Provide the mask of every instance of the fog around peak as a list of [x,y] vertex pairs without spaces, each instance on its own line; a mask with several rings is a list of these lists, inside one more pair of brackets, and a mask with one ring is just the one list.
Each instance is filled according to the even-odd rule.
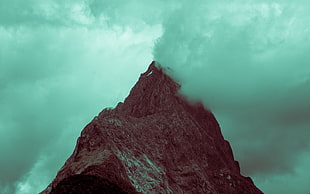
[[[307,140],[310,134],[309,127],[310,105],[309,101],[310,93],[310,69],[308,64],[310,59],[308,53],[310,49],[309,26],[308,2],[302,2],[298,4],[276,1],[272,3],[251,1],[208,1],[209,3],[183,1],[179,9],[171,13],[170,17],[163,21],[163,35],[157,40],[154,50],[154,58],[162,64],[173,69],[169,74],[182,84],[181,93],[194,100],[200,100],[214,112],[221,125],[225,137],[231,142],[236,158],[240,161],[242,172],[247,175],[251,175],[268,184],[268,178],[275,176],[297,176],[291,180],[298,182],[299,177],[295,174],[301,158],[310,159],[307,155],[310,145]],[[277,190],[269,188],[268,192]],[[275,182],[280,180],[275,178]]]
[[165,68],[169,67],[168,73],[182,85],[181,92],[189,98],[202,101],[204,105],[212,110],[221,125],[224,137],[231,142],[236,160],[240,161],[241,168],[244,175],[253,177],[256,185],[266,193],[308,193],[309,189],[307,182],[310,162],[308,137],[310,132],[310,105],[309,100],[310,69],[308,63],[310,14],[308,1],[289,2],[281,0],[271,1],[216,0],[204,1],[168,1],[159,0],[155,1],[89,0],[45,1],[33,0],[25,2],[14,0],[0,0],[0,151],[3,156],[0,162],[0,193],[37,193],[44,189],[73,151],[76,139],[84,126],[105,107],[112,107],[125,98],[141,73],[145,71],[152,60],[155,60]]

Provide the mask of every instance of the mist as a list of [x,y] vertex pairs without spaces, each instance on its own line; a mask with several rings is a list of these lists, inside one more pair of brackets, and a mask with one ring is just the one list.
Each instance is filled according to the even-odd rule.
[[[305,171],[296,172],[301,160],[309,160],[309,155],[310,115],[310,69],[309,64],[310,58],[308,54],[310,50],[308,2],[298,4],[281,2],[229,1],[187,2],[183,1],[179,9],[173,12],[163,23],[163,34],[156,42],[154,52],[154,58],[164,66],[171,69],[170,73],[182,86],[181,93],[193,100],[203,101],[206,106],[214,112],[222,128],[223,134],[231,143],[236,158],[241,164],[242,174],[254,177],[258,186],[266,193],[302,193],[308,192],[306,188],[298,190],[281,190],[281,185],[286,181],[298,182],[303,179],[310,179]],[[291,178],[279,180],[279,176],[287,176]],[[274,183],[273,187],[269,186],[269,181]]]
[[33,0],[25,2],[14,0],[0,0],[0,154],[0,193],[37,193],[43,190],[52,180],[60,168],[73,151],[77,138],[85,125],[104,108],[113,107],[125,98],[141,73],[145,71],[151,61],[155,60],[163,66],[172,69],[168,73],[182,85],[180,92],[191,100],[200,101],[214,113],[221,126],[224,137],[231,143],[235,157],[240,163],[242,174],[253,178],[256,185],[265,193],[308,193],[310,189],[306,180],[310,179],[308,174],[310,158],[308,138],[310,134],[310,86],[310,74],[309,59],[310,41],[309,30],[310,16],[309,3],[305,1],[291,2],[279,1],[228,1],[224,0],[216,1],[160,1],[87,0],[45,1]]

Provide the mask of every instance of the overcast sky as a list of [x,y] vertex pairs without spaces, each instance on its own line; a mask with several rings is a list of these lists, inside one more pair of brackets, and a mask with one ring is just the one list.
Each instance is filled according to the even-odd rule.
[[0,193],[32,194],[42,191],[52,180],[60,168],[73,151],[78,136],[85,125],[105,107],[113,107],[127,96],[131,88],[153,59],[170,69],[169,74],[182,85],[181,93],[193,100],[200,100],[213,111],[222,128],[223,135],[230,141],[235,157],[240,163],[243,175],[252,177],[256,185],[264,192],[274,194],[309,193],[310,167],[310,70],[310,4],[308,0],[301,0],[290,2],[284,0],[270,1],[218,0],[173,0],[169,1],[159,0],[140,1],[136,0],[44,0],[0,0]]

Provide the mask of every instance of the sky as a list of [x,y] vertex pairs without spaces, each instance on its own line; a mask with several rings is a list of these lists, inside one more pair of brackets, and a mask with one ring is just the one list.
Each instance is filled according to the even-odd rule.
[[202,101],[215,115],[221,126],[224,137],[229,141],[233,149],[235,159],[239,161],[243,175],[252,177],[255,183],[263,192],[272,194],[309,193],[310,167],[310,100],[310,3],[306,0],[299,0],[290,2],[282,0],[246,0],[196,0],[192,1],[180,0],[150,0],[146,1],[130,0],[27,0],[0,0],[0,193],[32,194],[42,191],[53,179],[58,171],[73,151],[77,138],[84,126],[104,108],[113,107],[127,96],[131,88],[153,60],[170,69],[169,74],[182,85],[181,93],[194,101]]

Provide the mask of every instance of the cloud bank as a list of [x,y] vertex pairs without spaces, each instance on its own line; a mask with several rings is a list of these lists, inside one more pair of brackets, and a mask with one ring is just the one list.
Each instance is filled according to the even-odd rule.
[[94,16],[86,1],[31,1],[23,2],[2,0],[0,8],[0,140],[1,144],[0,149],[1,156],[0,165],[0,193],[37,193],[44,189],[53,178],[73,150],[76,139],[85,125],[105,107],[112,107],[126,96],[141,72],[145,69],[152,59],[152,48],[154,40],[161,34],[161,26],[141,24],[141,29],[137,30],[125,25],[107,23],[104,18]]
[[[157,42],[154,51],[154,58],[163,65],[172,69],[170,74],[182,84],[181,92],[193,100],[200,100],[215,113],[222,127],[224,135],[231,142],[236,158],[240,161],[243,174],[254,176],[259,181],[272,177],[296,175],[291,180],[297,180],[299,176],[304,178],[309,179],[305,172],[299,171],[300,174],[296,174],[300,158],[309,150],[310,120],[310,71],[309,62],[310,40],[309,35],[310,27],[309,3],[305,1],[297,3],[289,3],[282,1],[224,1],[200,1],[190,2],[182,1],[180,8],[172,13],[163,23],[163,34]],[[261,188],[267,193],[281,193],[275,187],[281,188],[281,183],[272,187],[264,181]],[[297,190],[287,190],[283,193],[297,193]],[[300,188],[299,192],[307,192],[306,188]],[[282,179],[282,183],[288,179]]]
[[242,172],[253,177],[257,186],[267,193],[306,193],[310,191],[305,180],[309,180],[309,145],[307,138],[310,134],[310,104],[308,100],[310,96],[309,39],[310,14],[308,2],[262,1],[225,0],[217,1],[159,1],[87,0],[46,1],[32,0],[24,2],[16,0],[0,0],[0,152],[3,156],[0,162],[0,193],[36,193],[45,188],[71,153],[81,130],[103,108],[113,106],[127,96],[130,89],[153,58],[163,65],[172,69],[171,75],[182,84],[181,92],[193,100],[200,100],[214,112],[221,125],[224,136],[231,142],[236,159],[240,161]]

